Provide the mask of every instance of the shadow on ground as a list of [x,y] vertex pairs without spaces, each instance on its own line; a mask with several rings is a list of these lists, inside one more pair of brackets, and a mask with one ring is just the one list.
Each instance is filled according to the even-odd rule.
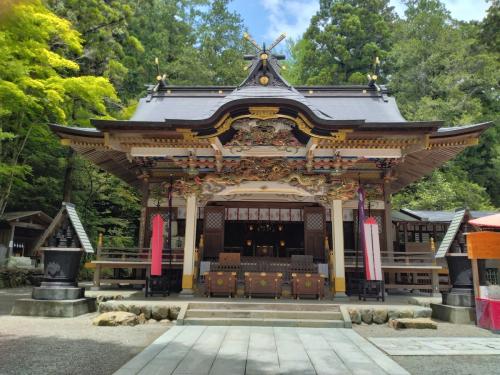
[[135,347],[106,342],[99,342],[87,339],[69,339],[54,337],[40,337],[32,336],[16,337],[12,335],[0,335],[0,374],[5,375],[29,374],[33,375],[60,374],[71,374],[77,375],[81,374],[108,375],[117,370],[133,356],[142,350],[142,346]]

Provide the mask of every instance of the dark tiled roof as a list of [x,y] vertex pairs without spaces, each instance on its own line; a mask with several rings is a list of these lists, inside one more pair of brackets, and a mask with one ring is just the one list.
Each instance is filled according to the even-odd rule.
[[271,104],[278,100],[285,100],[307,106],[318,118],[326,120],[362,120],[368,122],[405,122],[393,98],[372,90],[367,90],[364,86],[344,88],[324,87],[319,90],[313,87],[308,91],[285,87],[243,86],[228,93],[227,88],[220,90],[207,88],[201,89],[173,88],[168,92],[154,93],[140,101],[136,111],[130,120],[148,122],[162,122],[167,119],[174,120],[199,120],[208,119],[221,107],[230,103],[245,100],[259,100],[261,104]]
[[[414,218],[413,220],[427,221],[432,222],[442,222],[447,223],[451,222],[455,214],[455,211],[441,211],[419,210],[401,209],[400,211],[404,214]],[[491,211],[469,211],[471,218],[478,218],[496,213]]]

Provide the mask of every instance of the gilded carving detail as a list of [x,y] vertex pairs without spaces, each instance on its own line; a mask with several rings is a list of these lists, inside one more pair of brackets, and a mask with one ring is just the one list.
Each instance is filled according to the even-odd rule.
[[233,127],[236,131],[236,133],[231,141],[226,144],[227,147],[234,148],[240,151],[251,148],[253,146],[271,146],[288,151],[291,146],[297,148],[302,144],[292,135],[293,122],[286,119],[272,119],[268,120],[254,119],[239,119],[233,123]]

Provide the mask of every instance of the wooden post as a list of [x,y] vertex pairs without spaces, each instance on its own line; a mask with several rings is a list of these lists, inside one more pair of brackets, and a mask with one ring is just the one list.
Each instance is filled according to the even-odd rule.
[[9,239],[8,245],[7,258],[9,258],[13,256],[14,248],[14,241],[15,231],[16,225],[11,223],[10,225],[11,229]]
[[394,239],[392,221],[392,207],[390,189],[388,181],[385,181],[383,186],[384,200],[384,214],[385,234],[385,238],[386,242],[385,246],[388,254],[389,259],[391,260],[393,259],[394,245]]
[[139,233],[138,248],[139,246],[140,251],[144,248],[146,229],[147,211],[149,196],[149,183],[146,177],[142,182],[142,191],[140,216]]
[[[432,294],[431,292],[432,297],[442,297],[440,290],[439,274],[439,270],[435,269],[432,269],[431,274]],[[430,238],[431,244],[431,250],[433,258],[432,260],[432,264],[433,266],[437,266],[437,262],[435,256],[436,251],[435,242],[433,237]]]
[[479,274],[478,263],[477,259],[471,259],[472,272],[473,282],[474,294],[475,298],[480,298],[480,287]]

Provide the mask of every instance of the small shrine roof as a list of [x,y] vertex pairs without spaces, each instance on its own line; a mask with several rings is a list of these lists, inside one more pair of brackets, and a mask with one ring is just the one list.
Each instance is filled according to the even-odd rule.
[[[447,223],[451,222],[455,214],[455,211],[442,211],[420,210],[413,210],[404,208],[399,211],[403,216],[414,218],[408,221],[423,221],[434,222]],[[469,211],[470,217],[476,219],[474,218],[479,218],[494,214],[496,212],[490,211]]]

